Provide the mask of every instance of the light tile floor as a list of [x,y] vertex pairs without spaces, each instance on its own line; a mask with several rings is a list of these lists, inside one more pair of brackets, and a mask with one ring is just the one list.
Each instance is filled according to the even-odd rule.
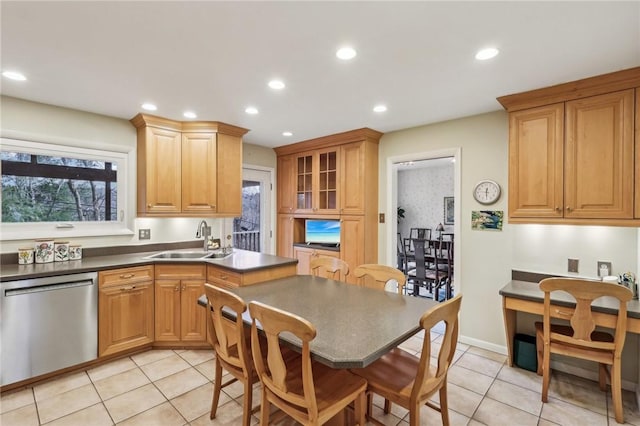
[[[105,425],[194,425],[239,425],[242,413],[242,386],[236,383],[222,391],[217,419],[209,420],[214,374],[214,355],[213,351],[171,350],[153,350],[120,359],[92,369],[67,375],[26,389],[4,393],[0,398],[0,422],[1,426],[56,425],[100,426]],[[505,356],[463,344],[458,344],[454,364],[450,370],[448,391],[451,425],[460,425],[615,425],[610,393],[601,392],[596,383],[572,376],[555,372],[551,382],[549,403],[542,404],[540,400],[541,378],[532,372],[507,366]],[[391,413],[385,416],[382,412],[382,399],[375,398],[374,415],[388,425],[408,426],[408,411],[394,405]],[[640,425],[640,415],[633,392],[624,392],[625,418],[627,424]],[[424,406],[421,415],[422,424],[441,425],[440,414]],[[421,349],[422,336],[415,336],[402,345],[403,349],[416,353]],[[431,333],[435,347],[442,338],[440,334]],[[259,402],[259,384],[254,390],[254,405]],[[254,417],[253,425],[258,423],[258,418]]]

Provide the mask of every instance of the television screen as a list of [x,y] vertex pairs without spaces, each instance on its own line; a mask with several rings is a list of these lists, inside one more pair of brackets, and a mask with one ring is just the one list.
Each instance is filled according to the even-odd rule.
[[328,220],[308,219],[305,223],[305,241],[308,245],[312,243],[319,244],[327,244],[336,245],[340,243],[340,220]]

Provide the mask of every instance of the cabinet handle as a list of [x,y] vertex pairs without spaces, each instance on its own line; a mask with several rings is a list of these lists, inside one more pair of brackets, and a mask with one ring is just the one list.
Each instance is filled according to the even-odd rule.
[[126,286],[128,287],[123,287],[119,290],[123,291],[127,291],[132,290],[136,288],[135,286]]
[[223,280],[227,280],[228,278],[228,276],[226,275],[220,275],[220,276],[219,278]]
[[292,212],[293,210],[293,208],[289,207],[289,212]]
[[179,286],[175,286],[174,291],[179,291],[180,289],[180,287]]
[[186,290],[186,285],[182,286],[182,289],[183,291]]
[[120,277],[122,279],[129,279],[135,277],[135,274],[129,273],[127,274],[121,274]]
[[569,212],[571,212],[572,208],[568,206],[567,205],[566,210]]
[[147,208],[151,208],[153,206],[151,204],[147,204]]
[[292,217],[288,219],[290,220],[289,221],[293,222],[291,221],[293,221],[293,217]]
[[560,207],[556,206],[555,209],[556,212],[560,212],[561,211]]

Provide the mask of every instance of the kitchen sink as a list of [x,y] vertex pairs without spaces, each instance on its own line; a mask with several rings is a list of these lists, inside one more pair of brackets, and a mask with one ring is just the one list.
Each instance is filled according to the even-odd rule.
[[210,259],[223,259],[231,255],[233,253],[221,250],[211,251],[177,251],[166,251],[147,256],[144,259],[165,260],[187,260]]

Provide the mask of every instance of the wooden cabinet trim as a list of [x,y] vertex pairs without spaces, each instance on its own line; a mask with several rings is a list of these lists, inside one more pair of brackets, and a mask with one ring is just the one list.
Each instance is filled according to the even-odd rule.
[[206,265],[192,264],[171,264],[155,264],[155,276],[156,280],[163,279],[204,279],[206,275]]
[[299,142],[274,148],[274,150],[278,156],[283,155],[298,153],[306,151],[320,149],[362,140],[368,140],[377,144],[384,133],[368,128],[359,129],[340,133]]
[[509,112],[587,97],[617,91],[634,88],[640,86],[640,66],[628,69],[552,86],[515,94],[503,96],[497,98],[498,102]]
[[103,271],[99,271],[98,275],[99,279],[99,288],[107,287],[130,284],[132,283],[148,281],[153,281],[154,277],[154,270],[153,266],[142,266],[140,267],[136,267],[116,269]]

